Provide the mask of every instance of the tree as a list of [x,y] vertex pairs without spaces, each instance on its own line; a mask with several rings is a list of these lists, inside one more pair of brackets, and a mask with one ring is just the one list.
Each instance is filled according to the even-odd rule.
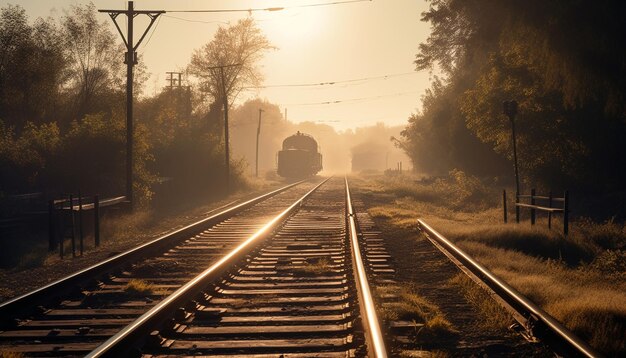
[[291,123],[284,120],[280,109],[277,105],[261,99],[255,98],[247,101],[240,106],[233,108],[231,126],[233,152],[236,157],[244,158],[254,171],[255,166],[256,138],[259,116],[259,109],[263,110],[261,117],[261,127],[259,139],[259,172],[275,168],[276,154],[281,148],[282,142],[286,136],[295,132]]
[[[262,80],[262,76],[257,64],[267,50],[275,49],[257,26],[253,18],[238,20],[237,24],[227,27],[220,26],[212,41],[208,43],[200,49],[194,51],[188,70],[193,75],[199,78],[202,91],[209,94],[213,101],[219,101],[226,95],[229,103],[233,103],[238,94],[248,86],[258,86]],[[228,66],[223,68],[223,78],[219,66]]]
[[20,131],[28,120],[39,123],[47,121],[53,116],[59,99],[59,91],[65,66],[65,61],[60,34],[53,22],[49,20],[37,19],[33,26],[29,25],[25,10],[18,6],[10,6],[0,9],[0,65],[0,118],[4,118],[7,123],[14,126]]
[[121,86],[121,56],[124,52],[123,46],[116,43],[116,38],[109,28],[109,24],[105,21],[99,22],[96,17],[97,13],[94,3],[86,5],[72,5],[62,20],[63,35],[66,40],[66,45],[70,62],[68,74],[69,78],[68,86],[75,99],[76,116],[80,118],[88,113],[94,113],[100,110],[97,99],[99,95]]
[[[527,182],[557,190],[565,186],[578,189],[594,187],[600,189],[619,188],[626,176],[626,150],[619,140],[626,134],[626,51],[622,44],[626,41],[626,4],[608,0],[594,1],[583,0],[575,1],[559,0],[547,2],[538,0],[523,2],[512,0],[432,0],[430,9],[423,14],[423,20],[431,23],[433,33],[421,46],[415,62],[418,70],[439,68],[445,76],[444,90],[425,103],[421,122],[444,122],[452,118],[494,151],[510,158],[512,151],[509,120],[502,113],[502,101],[512,99],[519,101],[519,112],[517,116],[518,144],[521,174]],[[446,102],[460,115],[437,119],[429,114],[429,106]],[[433,129],[422,126],[423,132],[413,131],[414,119],[406,132],[408,141],[417,142],[431,136]],[[592,180],[599,172],[607,179],[602,181]]]

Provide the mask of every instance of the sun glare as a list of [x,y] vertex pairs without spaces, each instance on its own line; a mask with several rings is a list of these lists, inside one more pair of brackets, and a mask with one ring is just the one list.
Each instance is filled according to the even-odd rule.
[[272,15],[271,17],[259,18],[259,24],[267,34],[268,38],[278,46],[289,46],[303,42],[313,40],[325,31],[328,22],[327,14],[321,10],[314,9],[305,11],[301,10],[285,10]]

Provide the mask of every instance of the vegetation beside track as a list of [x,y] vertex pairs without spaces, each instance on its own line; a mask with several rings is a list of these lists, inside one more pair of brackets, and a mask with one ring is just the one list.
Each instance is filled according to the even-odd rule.
[[129,249],[173,230],[192,223],[206,216],[211,211],[237,200],[251,196],[255,193],[266,192],[284,185],[286,183],[250,178],[244,188],[230,196],[219,198],[201,198],[161,209],[141,209],[129,214],[119,214],[104,216],[101,221],[101,244],[97,249],[93,245],[94,239],[90,236],[85,237],[85,255],[72,258],[69,240],[66,239],[66,259],[60,259],[57,252],[48,252],[45,233],[25,237],[23,241],[12,241],[3,247],[2,257],[6,256],[12,258],[11,264],[0,269],[0,301],[16,296],[103,260],[113,255]]
[[[410,175],[393,176],[371,175],[352,181],[370,207],[369,212],[377,221],[396,229],[397,233],[415,232],[417,218],[422,218],[472,256],[544,309],[597,349],[608,355],[623,355],[626,350],[626,229],[623,224],[610,221],[598,223],[588,219],[574,220],[569,237],[564,237],[557,229],[549,230],[541,220],[532,228],[528,222],[502,224],[501,187],[454,170],[448,177],[429,180]],[[476,295],[459,278],[459,282],[470,298]],[[477,304],[480,311],[494,311],[493,307]],[[497,320],[492,320],[496,325],[502,322]]]

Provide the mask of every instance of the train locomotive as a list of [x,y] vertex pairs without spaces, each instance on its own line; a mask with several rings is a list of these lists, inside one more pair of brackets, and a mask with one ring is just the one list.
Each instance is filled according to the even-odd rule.
[[290,178],[304,177],[314,175],[322,170],[322,156],[318,149],[318,143],[312,136],[299,132],[284,139],[281,150],[277,153],[277,174],[283,177]]

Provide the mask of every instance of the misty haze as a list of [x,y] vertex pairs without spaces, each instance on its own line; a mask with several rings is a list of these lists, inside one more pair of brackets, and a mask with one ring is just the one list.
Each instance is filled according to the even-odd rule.
[[0,358],[43,356],[133,357],[190,356],[249,357],[435,357],[462,356],[594,357],[626,355],[626,85],[626,1],[416,0],[191,0],[183,2],[149,0],[0,0]]

